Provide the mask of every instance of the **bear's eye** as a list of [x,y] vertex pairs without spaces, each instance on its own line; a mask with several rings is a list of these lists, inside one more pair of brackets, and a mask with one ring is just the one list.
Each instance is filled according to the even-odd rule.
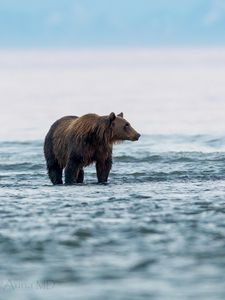
[[125,127],[126,130],[130,125],[129,123],[128,123],[126,123],[124,127]]

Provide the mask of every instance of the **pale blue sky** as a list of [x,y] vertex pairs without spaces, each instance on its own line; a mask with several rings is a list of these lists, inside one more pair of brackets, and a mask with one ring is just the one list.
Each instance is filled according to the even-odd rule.
[[81,47],[85,46],[100,47],[127,47],[172,46],[214,46],[225,45],[225,0],[108,0],[0,0],[0,48],[13,47]]

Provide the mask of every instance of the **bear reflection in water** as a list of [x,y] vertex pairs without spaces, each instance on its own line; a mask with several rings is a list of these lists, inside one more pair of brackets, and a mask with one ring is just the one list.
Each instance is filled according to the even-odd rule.
[[112,164],[112,154],[113,144],[119,142],[126,140],[137,141],[141,135],[132,128],[129,122],[123,118],[123,112],[116,116],[113,112],[106,116],[100,116],[96,114],[87,114],[81,117],[73,116],[66,116],[56,121],[51,127],[45,138],[44,147],[44,153],[47,165],[48,174],[50,179],[53,184],[62,184],[62,172],[65,167],[65,184],[69,184],[82,183],[84,178],[84,168],[94,162],[96,163],[96,169],[98,181],[100,183],[107,182],[108,177]]

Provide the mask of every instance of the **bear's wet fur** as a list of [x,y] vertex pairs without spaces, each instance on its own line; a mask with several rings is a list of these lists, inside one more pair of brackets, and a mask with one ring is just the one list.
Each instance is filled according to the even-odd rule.
[[66,116],[56,121],[51,127],[45,138],[44,147],[44,153],[46,161],[49,178],[53,184],[61,184],[63,183],[62,179],[63,169],[65,174],[65,184],[69,184],[82,183],[84,179],[84,167],[85,167],[95,162],[98,181],[100,183],[107,182],[109,173],[112,165],[112,154],[113,144],[119,142],[126,140],[134,141],[139,139],[140,136],[123,117],[123,112],[116,116],[113,112],[106,116],[100,116],[96,114],[87,114],[81,117],[73,116]]

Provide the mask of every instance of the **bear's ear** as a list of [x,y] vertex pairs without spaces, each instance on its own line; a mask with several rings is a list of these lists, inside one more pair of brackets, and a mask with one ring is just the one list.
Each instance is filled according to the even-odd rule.
[[114,112],[111,112],[109,116],[109,120],[110,124],[115,120],[116,116]]
[[116,116],[123,118],[123,112],[121,112],[121,113]]

